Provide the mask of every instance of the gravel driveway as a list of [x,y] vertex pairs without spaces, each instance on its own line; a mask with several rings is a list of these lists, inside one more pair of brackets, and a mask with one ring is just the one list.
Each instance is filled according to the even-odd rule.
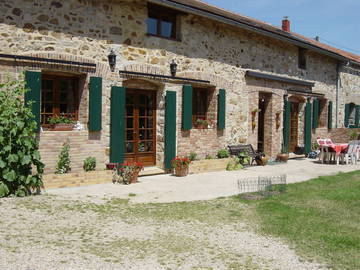
[[186,270],[201,269],[298,269],[324,269],[319,265],[302,259],[287,245],[278,240],[257,234],[241,221],[243,206],[239,201],[235,204],[231,198],[200,202],[163,204],[133,204],[120,199],[105,200],[101,203],[65,200],[58,196],[46,196],[4,199],[0,200],[0,238],[0,270],[70,270],[141,269],[158,270],[182,269]]

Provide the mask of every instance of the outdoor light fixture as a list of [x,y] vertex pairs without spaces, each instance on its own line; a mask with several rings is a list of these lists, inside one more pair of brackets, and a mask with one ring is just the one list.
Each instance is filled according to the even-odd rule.
[[172,76],[175,77],[176,75],[177,69],[177,65],[173,59],[172,62],[170,65],[170,71]]
[[111,71],[113,72],[115,71],[116,63],[116,55],[114,51],[112,49],[110,53],[108,56],[108,60]]

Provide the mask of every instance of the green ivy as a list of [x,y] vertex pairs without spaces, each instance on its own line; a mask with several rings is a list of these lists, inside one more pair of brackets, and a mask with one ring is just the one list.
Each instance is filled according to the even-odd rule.
[[23,98],[26,91],[24,80],[18,80],[12,81],[10,80],[4,83],[0,83],[0,176],[0,198],[11,195],[20,196],[25,196],[40,192],[40,188],[43,186],[42,177],[44,169],[44,165],[41,161],[40,154],[38,150],[38,141],[36,131],[36,123],[30,108],[31,102],[26,107]]

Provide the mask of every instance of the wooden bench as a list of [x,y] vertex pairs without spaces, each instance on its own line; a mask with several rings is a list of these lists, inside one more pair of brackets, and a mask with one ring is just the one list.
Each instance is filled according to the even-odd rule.
[[254,161],[264,155],[262,154],[264,153],[257,152],[254,150],[251,144],[246,144],[248,145],[229,145],[228,147],[230,154],[230,155],[239,157],[242,164],[244,163],[244,159],[247,155],[250,159],[249,162],[249,165],[252,165]]

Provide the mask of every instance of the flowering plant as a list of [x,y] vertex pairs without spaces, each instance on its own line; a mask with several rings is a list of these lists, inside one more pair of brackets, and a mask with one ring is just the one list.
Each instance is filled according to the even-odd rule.
[[116,177],[113,181],[114,183],[117,182],[119,183],[122,182],[125,184],[129,184],[132,182],[136,182],[136,181],[138,174],[144,167],[141,163],[134,161],[126,161],[125,163],[119,164],[117,168],[115,170],[115,174],[120,177]]
[[174,158],[171,163],[173,168],[177,169],[184,168],[188,168],[191,162],[189,158],[187,157],[178,157],[178,156]]

